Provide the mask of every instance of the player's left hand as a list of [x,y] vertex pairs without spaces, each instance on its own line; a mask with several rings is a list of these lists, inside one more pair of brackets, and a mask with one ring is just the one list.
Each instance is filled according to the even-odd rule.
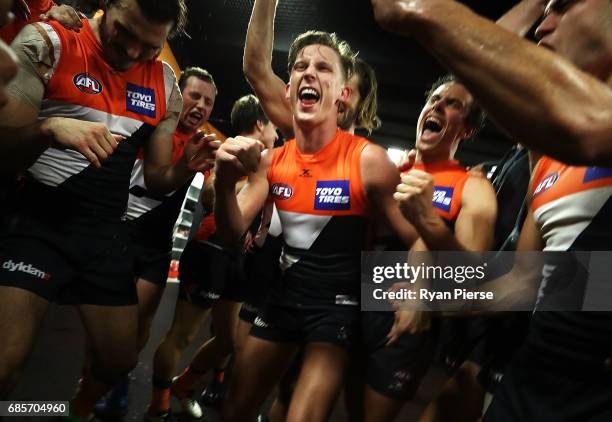
[[62,5],[58,6],[53,6],[47,13],[40,15],[40,20],[44,22],[51,20],[54,20],[58,22],[66,28],[74,31],[79,32],[82,27],[81,16],[75,9],[67,5]]
[[393,197],[397,202],[404,217],[413,224],[416,224],[429,216],[437,215],[432,203],[434,188],[433,177],[428,173],[421,170],[413,169],[401,175],[401,182],[397,187]]

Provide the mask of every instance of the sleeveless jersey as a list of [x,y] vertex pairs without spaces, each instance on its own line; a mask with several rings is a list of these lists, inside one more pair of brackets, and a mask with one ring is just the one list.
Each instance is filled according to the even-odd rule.
[[55,60],[38,116],[42,119],[56,116],[73,118],[86,121],[105,123],[111,133],[125,136],[114,153],[97,169],[81,154],[73,150],[48,147],[28,171],[31,180],[30,189],[36,190],[25,194],[41,195],[47,198],[51,207],[61,207],[57,214],[63,218],[81,218],[108,221],[120,221],[126,210],[130,178],[137,152],[166,113],[166,106],[175,83],[174,73],[168,65],[154,60],[138,64],[124,72],[115,71],[104,60],[102,49],[88,22],[85,18],[80,33],[72,32],[55,22],[34,24],[43,37],[49,39],[52,46],[50,53]]
[[[270,192],[280,218],[284,240],[284,245],[280,260],[280,265],[285,277],[289,281],[297,279],[311,283],[321,291],[352,294],[359,291],[360,267],[360,253],[365,232],[368,206],[360,169],[361,155],[369,140],[338,130],[333,140],[315,154],[302,154],[298,149],[295,139],[274,150],[271,166],[268,173]],[[318,294],[305,286],[308,294]],[[336,303],[343,301],[336,296]]]
[[[165,248],[172,242],[172,230],[177,219],[191,180],[178,189],[166,195],[155,195],[148,191],[144,179],[144,152],[141,148],[132,171],[127,210],[127,218],[129,222],[130,231],[133,239],[149,246],[155,245]],[[172,162],[174,163],[182,157],[185,146],[193,135],[184,133],[177,129],[173,135],[173,155]]]
[[[582,251],[609,250],[612,243],[612,168],[592,167],[575,167],[564,164],[544,156],[535,167],[530,188],[531,206],[535,221],[545,245],[544,251]],[[582,363],[593,364],[599,369],[603,368],[603,360],[612,354],[612,312],[562,312],[540,311],[534,313],[526,345],[536,358],[540,358],[548,364],[561,360],[563,366]],[[555,259],[553,253],[553,260],[547,258],[540,287],[540,297],[536,309],[555,293],[554,287],[563,287],[562,293],[569,292],[580,306],[584,293],[584,286],[580,280],[587,280],[588,274],[584,265],[566,254]]]
[[449,226],[453,227],[460,210],[464,185],[469,176],[465,168],[460,165],[458,161],[452,160],[444,160],[425,164],[423,163],[415,164],[413,168],[427,172],[434,178],[434,192],[432,202],[438,213]]

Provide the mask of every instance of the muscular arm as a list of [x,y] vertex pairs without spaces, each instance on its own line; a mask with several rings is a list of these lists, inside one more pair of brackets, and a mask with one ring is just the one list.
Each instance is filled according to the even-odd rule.
[[[417,212],[412,211],[409,215],[419,234],[429,250],[438,251],[484,251],[489,249],[493,243],[494,229],[497,212],[497,205],[495,193],[489,181],[482,175],[476,173],[469,176],[463,189],[461,207],[455,223],[455,228],[454,232],[450,230],[431,204],[431,200],[433,192],[433,180],[430,175],[429,188],[423,188],[421,192],[414,194],[414,203],[418,204],[421,211]],[[420,195],[420,201],[416,201],[417,195]]]
[[372,144],[365,147],[361,157],[361,167],[362,181],[365,187],[370,206],[377,219],[390,227],[401,240],[406,247],[406,249],[410,249],[418,237],[416,230],[401,214],[396,202],[394,201],[393,196],[396,187],[400,180],[397,168],[390,160],[385,150],[379,146]]
[[243,62],[243,70],[246,77],[260,101],[262,108],[268,117],[283,133],[287,137],[292,137],[293,131],[293,125],[291,107],[285,96],[285,82],[274,74],[272,67],[272,58],[274,27],[274,19],[277,0],[255,0],[252,13],[247,32]]
[[542,273],[542,255],[528,252],[543,250],[544,243],[536,226],[532,211],[528,212],[517,245],[517,252],[525,252],[516,254],[514,266],[510,272],[480,286],[479,291],[488,292],[494,292],[495,301],[491,302],[474,302],[469,310],[473,312],[527,309],[531,309],[536,297]]
[[589,164],[612,165],[612,90],[603,82],[577,68],[561,56],[522,39],[490,21],[475,14],[462,4],[449,0],[372,0],[377,21],[391,31],[416,37],[436,58],[457,75],[493,119],[512,137],[529,147],[571,164]]
[[457,218],[455,226],[455,236],[457,240],[466,250],[475,251],[484,251],[488,250],[492,247],[494,238],[494,231],[497,214],[497,202],[495,192],[489,181],[483,175],[472,175],[467,179],[462,196],[462,206]]
[[523,0],[513,7],[500,18],[496,22],[498,25],[522,37],[526,35],[529,30],[542,15],[544,11],[545,4],[545,0]]
[[[236,183],[228,183],[219,178],[215,179],[215,201],[214,208],[217,233],[222,241],[230,244],[235,242],[244,234],[255,217],[265,204],[269,189],[267,173],[271,160],[271,151],[263,154],[257,171],[249,175],[247,182],[236,196]],[[217,161],[227,158],[220,149]]]

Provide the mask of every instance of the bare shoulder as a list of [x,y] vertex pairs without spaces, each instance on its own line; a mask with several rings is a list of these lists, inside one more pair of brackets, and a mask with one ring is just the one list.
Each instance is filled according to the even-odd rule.
[[468,206],[473,209],[476,208],[483,208],[496,210],[496,205],[497,203],[495,191],[491,183],[483,173],[479,172],[469,172],[464,186],[462,198],[462,206]]
[[376,144],[370,142],[365,146],[361,155],[361,159],[362,165],[369,166],[380,166],[382,170],[394,169],[394,171],[398,171],[396,167],[390,159],[386,150],[382,147]]
[[387,190],[391,187],[395,188],[395,186],[400,182],[398,169],[389,157],[387,152],[383,147],[369,142],[365,147],[361,155],[361,163],[360,163],[362,179],[366,190],[377,189],[383,189]]

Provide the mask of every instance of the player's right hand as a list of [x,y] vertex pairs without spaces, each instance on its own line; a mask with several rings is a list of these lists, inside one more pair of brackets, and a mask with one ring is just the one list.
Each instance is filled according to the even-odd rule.
[[83,155],[96,167],[100,168],[103,161],[113,154],[119,144],[125,137],[118,135],[111,134],[106,126],[101,123],[84,121],[70,118],[58,117],[53,117],[45,120],[42,125],[41,130],[43,134],[50,137],[54,142],[62,147],[77,151]]
[[233,138],[227,138],[217,151],[215,164],[217,183],[221,183],[233,186],[241,178],[257,171],[261,158],[261,154],[266,148],[264,144],[258,140],[240,136]]

